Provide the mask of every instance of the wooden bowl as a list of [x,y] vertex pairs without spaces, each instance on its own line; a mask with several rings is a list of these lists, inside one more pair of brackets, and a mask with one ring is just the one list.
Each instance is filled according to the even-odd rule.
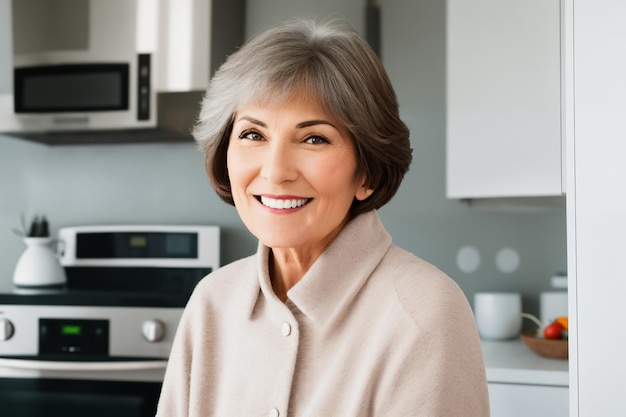
[[520,337],[525,344],[534,352],[539,355],[547,358],[560,359],[568,359],[568,339],[547,339],[535,337],[537,331],[529,331],[521,333]]

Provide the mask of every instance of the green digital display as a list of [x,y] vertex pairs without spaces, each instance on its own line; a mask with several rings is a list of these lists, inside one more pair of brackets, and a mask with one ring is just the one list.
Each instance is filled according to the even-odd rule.
[[81,326],[77,325],[63,325],[61,329],[62,334],[65,335],[80,335],[82,330]]

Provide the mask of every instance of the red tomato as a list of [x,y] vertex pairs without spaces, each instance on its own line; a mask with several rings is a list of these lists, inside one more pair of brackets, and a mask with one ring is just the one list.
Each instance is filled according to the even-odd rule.
[[544,328],[544,337],[547,339],[561,339],[563,330],[564,330],[564,326],[561,323],[557,322],[553,322]]

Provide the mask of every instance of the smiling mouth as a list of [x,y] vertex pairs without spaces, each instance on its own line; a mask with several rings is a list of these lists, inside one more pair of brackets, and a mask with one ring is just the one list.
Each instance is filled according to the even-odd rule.
[[275,209],[289,209],[298,208],[303,206],[309,203],[312,199],[308,198],[302,199],[276,199],[263,196],[256,196],[257,200],[261,202],[264,206]]

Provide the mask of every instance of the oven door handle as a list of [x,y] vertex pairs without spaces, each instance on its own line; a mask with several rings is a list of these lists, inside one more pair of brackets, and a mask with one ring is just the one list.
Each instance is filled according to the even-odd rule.
[[45,371],[70,371],[74,372],[91,371],[129,371],[159,369],[165,369],[167,365],[167,360],[124,361],[79,362],[61,361],[46,361],[22,359],[14,359],[0,358],[0,367],[23,369]]

